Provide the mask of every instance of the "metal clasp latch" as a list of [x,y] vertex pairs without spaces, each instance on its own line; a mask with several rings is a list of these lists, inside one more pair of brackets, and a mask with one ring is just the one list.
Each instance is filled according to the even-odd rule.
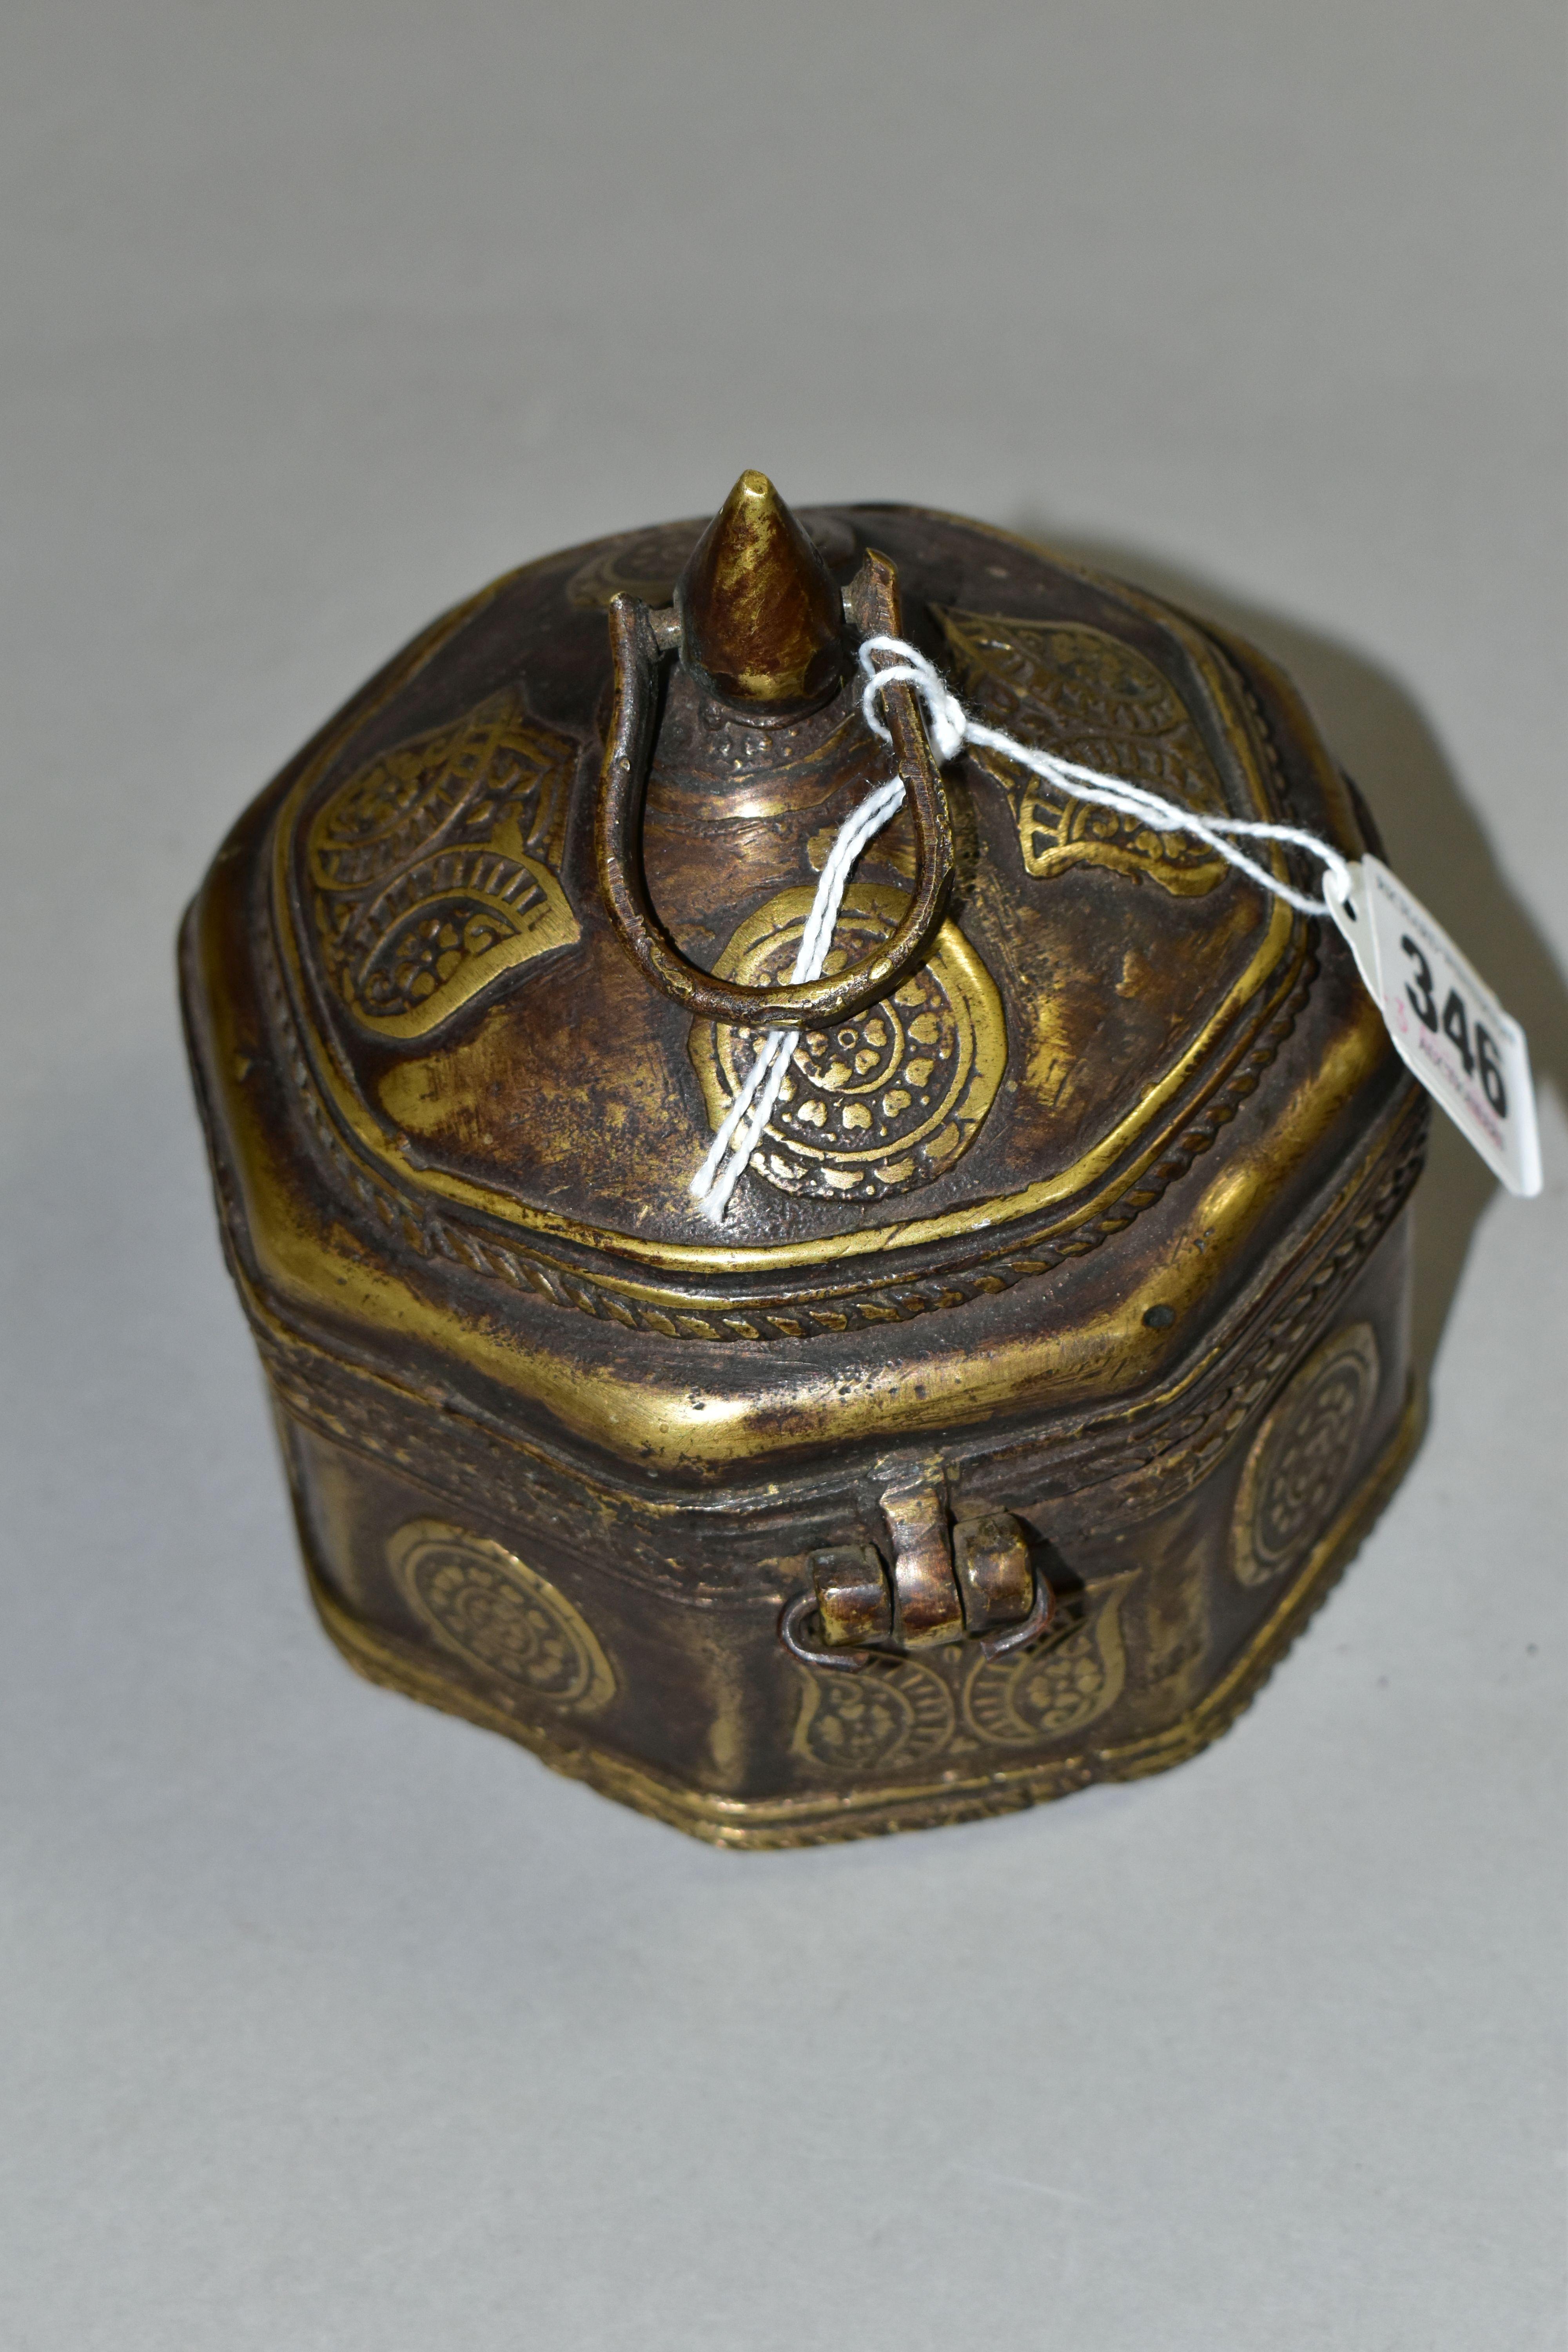
[[869,1544],[835,1547],[810,1555],[813,1590],[790,1601],[779,1620],[779,1638],[793,1655],[812,1665],[859,1672],[876,1657],[974,1638],[987,1657],[998,1657],[1026,1645],[1048,1626],[1055,1602],[1051,1588],[1036,1562],[1028,1531],[1005,1511],[952,1524],[942,1486],[929,1475],[887,1486],[879,1500],[893,1553],[890,1573],[878,1549]]

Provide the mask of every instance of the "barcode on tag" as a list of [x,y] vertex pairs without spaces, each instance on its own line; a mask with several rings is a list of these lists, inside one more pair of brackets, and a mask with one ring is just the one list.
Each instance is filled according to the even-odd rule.
[[1426,909],[1378,859],[1370,856],[1350,866],[1348,892],[1331,874],[1324,877],[1327,900],[1401,1056],[1510,1192],[1528,1198],[1542,1190],[1542,1171],[1535,1106],[1525,1036]]

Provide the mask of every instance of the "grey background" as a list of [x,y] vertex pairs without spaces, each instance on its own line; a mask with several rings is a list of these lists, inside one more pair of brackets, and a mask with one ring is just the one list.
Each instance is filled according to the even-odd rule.
[[[565,2347],[1043,2346],[1102,2352],[1517,2352],[1562,2345],[1563,1512],[1568,820],[1563,748],[1563,30],[1556,5],[1416,0],[753,7],[11,0],[0,89],[5,533],[5,1570],[0,1987],[0,2337],[29,2352]],[[1545,1085],[1546,1197],[1506,1201],[1445,1130],[1423,1198],[1421,1328],[1436,1415],[1420,1463],[1350,1577],[1248,1717],[1179,1773],[993,1824],[812,1854],[726,1858],[616,1810],[499,1741],[352,1680],[308,1615],[257,1370],[221,1265],[176,1037],[169,947],[178,911],[232,814],[362,676],[446,601],[554,543],[715,504],[745,464],[800,500],[910,496],[1051,536],[1231,617],[1287,658],[1386,821],[1395,858],[1529,1025]]]

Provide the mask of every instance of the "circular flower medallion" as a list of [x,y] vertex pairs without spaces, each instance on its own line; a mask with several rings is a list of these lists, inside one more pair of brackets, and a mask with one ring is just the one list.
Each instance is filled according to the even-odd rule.
[[1346,1328],[1321,1346],[1299,1370],[1257,1434],[1243,1473],[1234,1520],[1232,1563],[1239,1581],[1249,1586],[1269,1582],[1299,1565],[1327,1525],[1348,1480],[1375,1398],[1380,1369],[1375,1336],[1364,1321]]
[[497,1542],[439,1521],[416,1519],[397,1530],[388,1544],[389,1561],[398,1590],[418,1618],[443,1646],[504,1682],[559,1707],[585,1713],[604,1706],[615,1692],[615,1676],[595,1635],[582,1616],[546,1579]]
[[[889,997],[831,1028],[802,1033],[772,1118],[752,1162],[753,1171],[780,1191],[820,1198],[872,1201],[929,1182],[951,1166],[973,1140],[994,1097],[1006,1062],[1005,1027],[1000,999],[985,966],[954,924],[944,923],[928,961]],[[719,976],[755,986],[789,979],[815,894],[800,887],[781,893],[738,929],[714,969]],[[690,1048],[715,1129],[751,1068],[764,1032],[699,1023]],[[826,971],[841,971],[891,936],[908,901],[895,887],[858,884],[847,891]]]

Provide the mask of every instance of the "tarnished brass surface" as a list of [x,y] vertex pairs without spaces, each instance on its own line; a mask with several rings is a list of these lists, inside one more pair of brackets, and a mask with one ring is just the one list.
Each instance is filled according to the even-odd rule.
[[[879,941],[847,969],[837,952],[832,973],[810,981],[776,973],[762,983],[737,982],[689,962],[655,913],[648,894],[640,841],[647,779],[658,726],[659,657],[677,642],[686,646],[690,630],[677,631],[674,615],[652,613],[627,596],[616,596],[609,608],[615,693],[602,768],[595,833],[595,858],[600,895],[620,940],[643,978],[689,1013],[712,1020],[787,1028],[853,1015],[894,991],[918,967],[943,918],[952,882],[953,848],[944,793],[917,697],[906,680],[892,683],[882,696],[889,765],[905,782],[914,839],[913,887],[885,943]],[[866,635],[894,634],[901,625],[895,573],[886,558],[871,548],[842,596],[843,614]],[[774,588],[786,602],[793,581],[776,580],[759,561],[748,577],[749,593]],[[700,668],[691,673],[700,688],[707,679]]]
[[[1414,1388],[1385,1450],[1319,1538],[1299,1572],[1228,1666],[1184,1713],[1152,1735],[1095,1745],[1080,1735],[1122,1698],[1127,1664],[1119,1622],[1123,1591],[1113,1586],[1066,1627],[1052,1650],[992,1679],[970,1660],[968,1685],[956,1708],[945,1685],[914,1660],[889,1664],[879,1686],[816,1685],[804,1695],[793,1746],[797,1755],[848,1765],[850,1780],[877,1755],[893,1745],[908,1776],[879,1783],[869,1768],[858,1783],[769,1800],[735,1800],[692,1788],[615,1752],[589,1747],[447,1680],[416,1646],[399,1642],[347,1612],[317,1570],[305,1539],[310,1592],[324,1627],[349,1664],[365,1678],[519,1740],[552,1768],[703,1842],[743,1851],[788,1848],[977,1819],[1054,1800],[1100,1780],[1131,1780],[1188,1760],[1226,1730],[1248,1705],[1350,1563],[1411,1461],[1424,1426],[1424,1400]],[[1001,1752],[962,1769],[928,1768],[950,1748],[955,1733],[972,1732]],[[1018,1749],[1043,1742],[1056,1749],[1047,1759],[1012,1760]]]
[[[833,1017],[820,1031],[808,1028],[752,1168],[763,1180],[784,1192],[876,1202],[922,1184],[960,1155],[978,1132],[1005,1078],[1008,1046],[1003,1007],[992,978],[957,926],[944,922],[913,972],[860,1015]],[[724,977],[789,968],[816,894],[802,888],[782,892],[737,927],[714,968]],[[747,1076],[765,1033],[757,1024],[693,1024],[689,1045],[710,1120],[716,1130]],[[848,955],[858,939],[890,939],[906,899],[893,886],[865,883],[847,888],[837,933]]]
[[834,1648],[890,1641],[894,1633],[892,1597],[883,1563],[870,1545],[829,1547],[810,1556],[809,1563],[817,1613],[825,1643]]
[[1026,1530],[1011,1514],[1000,1513],[958,1526],[953,1532],[954,1564],[963,1603],[965,1631],[971,1633],[987,1633],[1026,1616],[1034,1596],[1030,1549]]
[[1345,1481],[1361,1429],[1379,1382],[1380,1360],[1375,1330],[1363,1321],[1342,1328],[1312,1352],[1257,1434],[1247,1456],[1237,1500],[1231,1565],[1239,1581],[1250,1586],[1273,1583],[1287,1574],[1313,1539]]
[[[1250,1087],[1278,1048],[1277,1027],[1306,968],[1302,923],[1231,876],[1215,894],[1226,907],[1149,912],[1159,894],[1131,888],[1104,910],[1082,887],[1069,888],[1047,931],[1028,899],[1004,888],[1005,856],[974,856],[964,927],[984,958],[992,930],[1022,992],[1012,1050],[1019,1065],[1006,1139],[991,1139],[996,1175],[975,1198],[888,1226],[850,1217],[779,1235],[737,1200],[724,1244],[693,1234],[682,1160],[690,1134],[671,1101],[663,1066],[645,1074],[650,1009],[601,917],[569,970],[555,957],[538,972],[528,998],[501,999],[484,1023],[468,1022],[434,1057],[369,1055],[317,995],[302,953],[290,871],[300,809],[368,716],[360,706],[312,748],[273,827],[280,1012],[297,1022],[302,1074],[371,1172],[404,1191],[416,1216],[434,1197],[541,1235],[610,1248],[630,1264],[726,1275],[874,1254],[1049,1213],[1046,1231],[1083,1223],[1186,1149],[1208,1149],[1210,1107],[1231,1118],[1230,1080]],[[1267,786],[1270,750],[1247,696],[1212,641],[1173,614],[1160,625],[1220,763],[1230,772],[1229,804],[1243,814],[1279,814]],[[668,828],[680,889],[697,915],[711,903],[732,922],[741,867],[787,879],[776,825],[756,843],[751,816],[731,817],[732,785],[715,790],[705,824]],[[622,1118],[601,1135],[541,1046],[559,1038],[618,1060]],[[746,807],[781,748],[798,766],[802,746],[740,733],[729,759]],[[800,833],[853,804],[879,762],[861,748],[846,789],[796,813]],[[413,690],[447,633],[418,645],[394,669],[375,705]],[[635,1116],[639,1218],[626,1213],[626,1116]],[[837,749],[853,715],[829,708],[812,723],[825,746]],[[575,1217],[558,1207],[564,1170],[600,1213]],[[900,825],[868,851],[860,874],[874,880],[880,856],[898,857]],[[1343,810],[1329,806],[1329,834],[1353,847]],[[1118,589],[1123,620],[1140,616],[1147,601]],[[1375,1014],[1358,999],[1353,1009],[1384,1053]],[[984,553],[999,536],[968,528]],[[1321,772],[1312,767],[1310,799],[1321,798]],[[580,769],[577,803],[593,800]],[[592,1177],[616,1144],[603,1181]]]
[[402,1527],[388,1546],[388,1563],[400,1595],[443,1647],[503,1681],[577,1716],[593,1715],[615,1696],[616,1679],[590,1627],[550,1581],[500,1545],[440,1520],[416,1519]]
[[959,1641],[965,1631],[963,1606],[953,1569],[945,1489],[940,1468],[900,1466],[881,1487],[879,1505],[890,1549],[896,1632],[904,1649],[913,1650]]
[[575,748],[570,740],[527,722],[513,693],[503,691],[460,720],[396,746],[346,780],[319,811],[310,829],[309,856],[321,951],[344,1003],[363,1026],[397,1039],[423,1037],[503,973],[580,936],[556,879]]
[[[974,1814],[1179,1759],[1230,1719],[1352,1547],[1409,1452],[1405,1207],[1421,1165],[1426,1117],[1339,940],[1181,841],[1067,805],[997,761],[963,756],[946,770],[952,893],[910,971],[872,1004],[805,1025],[771,1127],[720,1228],[691,1202],[689,1179],[749,1066],[760,1019],[730,1024],[647,981],[601,893],[595,844],[606,748],[617,739],[610,638],[636,600],[656,641],[641,837],[649,907],[680,962],[715,990],[751,985],[772,1014],[827,841],[889,765],[859,718],[848,664],[861,603],[829,648],[826,596],[896,566],[907,633],[994,724],[1212,811],[1280,817],[1360,849],[1355,803],[1286,680],[1252,651],[996,531],[911,508],[807,511],[802,530],[779,508],[728,525],[730,554],[784,536],[801,599],[769,653],[711,563],[687,574],[685,665],[670,603],[700,524],[632,533],[525,566],[434,625],[334,719],[235,827],[187,919],[181,948],[185,1014],[230,1260],[273,1385],[317,1600],[335,1638],[366,1672],[510,1734],[595,1785],[721,1843],[790,1843]],[[903,816],[868,848],[845,901],[839,969],[889,951],[921,888],[918,828]]]
[[704,688],[761,719],[791,718],[817,705],[841,683],[853,658],[846,645],[842,593],[822,555],[763,474],[744,472],[682,568],[672,594],[683,665]]

